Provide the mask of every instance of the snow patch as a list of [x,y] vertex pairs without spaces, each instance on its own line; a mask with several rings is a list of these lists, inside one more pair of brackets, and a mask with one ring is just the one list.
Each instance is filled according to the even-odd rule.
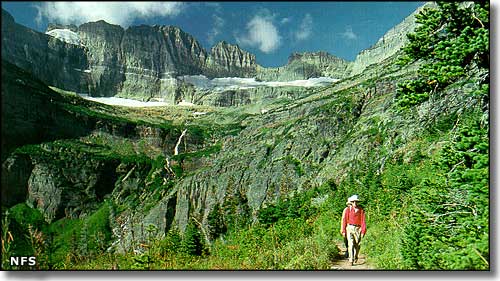
[[[129,107],[144,107],[165,106],[172,105],[172,104],[165,102],[160,98],[155,101],[150,101],[146,102],[130,99],[115,97],[91,97],[87,94],[80,93],[78,95],[85,99],[105,104],[112,105],[124,106]],[[190,102],[185,102],[187,101],[183,100],[176,105],[181,106],[195,106],[195,104]],[[206,113],[200,112],[196,112],[195,116],[196,115],[201,115]]]
[[145,102],[129,99],[114,97],[88,97],[90,96],[84,94],[80,94],[80,96],[88,100],[89,100],[110,105],[115,105],[131,107],[145,107],[160,106],[164,106],[169,105],[168,103],[164,102]]
[[46,33],[46,34],[56,38],[64,42],[71,44],[77,45],[81,45],[81,41],[79,35],[76,33],[68,29],[53,29],[47,32]]
[[194,116],[198,116],[207,114],[207,112],[194,112],[193,114]]
[[74,68],[75,71],[87,73],[91,73],[91,71],[92,70],[88,69],[83,70],[78,68]]
[[193,106],[196,105],[190,102],[187,102],[184,100],[182,100],[182,101],[177,104],[177,105],[182,106]]
[[325,86],[339,80],[327,77],[310,78],[306,80],[278,81],[258,81],[253,78],[228,77],[208,79],[205,75],[186,75],[184,76],[179,76],[178,79],[185,82],[193,85],[197,88],[208,90],[219,91],[243,89],[249,89],[262,86],[277,87],[293,86],[302,87],[310,87]]

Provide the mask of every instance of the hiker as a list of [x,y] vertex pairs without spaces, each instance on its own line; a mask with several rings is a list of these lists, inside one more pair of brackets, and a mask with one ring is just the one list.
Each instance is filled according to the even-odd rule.
[[342,221],[342,235],[347,239],[348,243],[348,253],[349,261],[353,266],[356,261],[357,263],[360,247],[361,239],[365,236],[366,232],[365,212],[362,208],[358,206],[359,199],[358,195],[354,195],[349,197],[348,202],[352,204],[344,209],[345,214]]
[[[345,219],[345,216],[346,212],[350,206],[352,206],[351,202],[347,201],[349,202],[346,202],[347,207],[343,210],[341,222],[340,227],[340,232],[342,235],[343,231],[343,223]],[[343,235],[343,237],[345,248],[346,249],[344,254],[344,258],[348,258],[348,252],[349,254],[348,247],[348,242],[347,235]]]

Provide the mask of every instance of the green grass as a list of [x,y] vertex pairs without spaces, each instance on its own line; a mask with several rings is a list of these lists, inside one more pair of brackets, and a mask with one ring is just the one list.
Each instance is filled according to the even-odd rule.
[[131,149],[126,149],[125,145],[117,146],[112,146],[105,144],[99,144],[83,142],[79,140],[69,140],[57,140],[53,142],[44,143],[39,145],[28,145],[18,148],[14,153],[27,155],[31,157],[36,157],[54,163],[58,163],[62,164],[75,159],[92,159],[106,161],[120,161],[124,163],[148,163],[152,160],[147,156],[143,154],[138,154]]
[[42,214],[39,210],[31,208],[25,203],[20,203],[10,208],[8,217],[9,219],[9,230],[14,238],[12,252],[12,256],[32,256],[34,252],[29,233],[29,226],[33,230],[44,231],[47,229],[47,225]]
[[62,269],[68,264],[82,260],[90,259],[96,255],[100,255],[108,244],[111,238],[111,230],[109,222],[109,206],[105,202],[99,209],[90,216],[80,219],[73,219],[63,218],[51,224],[48,231],[52,237],[52,251],[50,262],[55,268]]

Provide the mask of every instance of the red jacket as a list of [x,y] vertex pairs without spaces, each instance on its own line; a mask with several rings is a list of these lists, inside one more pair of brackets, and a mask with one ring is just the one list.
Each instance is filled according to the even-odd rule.
[[355,208],[351,206],[349,206],[344,209],[342,221],[342,233],[346,233],[346,228],[348,224],[352,224],[357,225],[361,227],[361,234],[364,235],[366,234],[366,230],[365,213],[363,209],[359,207]]

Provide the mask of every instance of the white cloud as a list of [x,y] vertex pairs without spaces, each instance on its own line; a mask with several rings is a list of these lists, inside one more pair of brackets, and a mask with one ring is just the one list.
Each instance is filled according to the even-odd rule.
[[299,40],[304,40],[308,39],[311,35],[312,34],[313,20],[311,15],[310,14],[306,14],[301,23],[299,28],[295,33],[295,39],[301,41]]
[[210,44],[212,44],[215,42],[215,38],[221,33],[221,31],[225,24],[225,20],[219,16],[215,14],[213,16],[214,23],[212,29],[208,32],[207,39]]
[[341,36],[349,40],[356,40],[358,37],[358,35],[354,33],[351,26],[347,26],[344,32],[340,34],[342,35]]
[[266,53],[270,53],[276,50],[280,46],[282,37],[281,37],[277,28],[273,23],[273,17],[264,15],[256,15],[246,24],[247,33],[241,36],[236,35],[236,39],[239,44],[259,48],[262,52]]
[[49,22],[55,22],[65,24],[80,24],[92,21],[104,20],[109,23],[116,24],[126,27],[136,18],[146,18],[160,16],[174,16],[180,13],[183,8],[184,4],[177,2],[43,2],[37,5],[38,13],[36,20],[39,22],[43,18],[47,18]]

